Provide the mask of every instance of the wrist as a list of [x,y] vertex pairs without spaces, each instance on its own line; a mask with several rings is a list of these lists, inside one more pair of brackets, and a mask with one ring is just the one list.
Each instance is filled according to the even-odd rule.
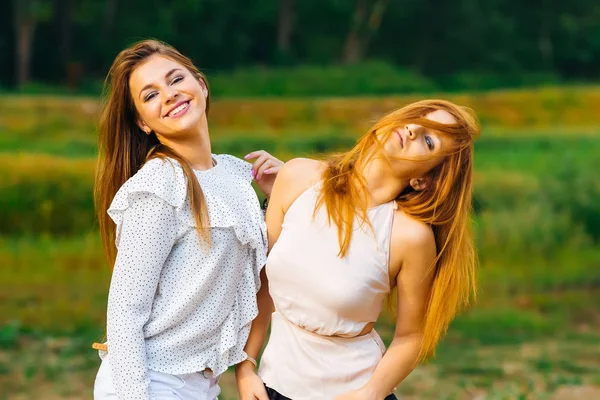
[[374,385],[367,383],[365,386],[360,389],[363,393],[363,397],[366,399],[371,399],[382,400],[386,398],[391,392],[386,393],[382,392],[381,387],[378,387]]
[[245,374],[249,372],[255,373],[256,365],[254,359],[250,357],[249,357],[237,364],[235,368],[236,372],[236,374]]

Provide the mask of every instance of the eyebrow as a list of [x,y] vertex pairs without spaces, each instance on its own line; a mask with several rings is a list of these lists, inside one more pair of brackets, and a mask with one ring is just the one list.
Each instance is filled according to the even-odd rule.
[[[178,71],[182,71],[181,70],[180,68],[175,68],[171,70],[165,75],[165,79],[167,79],[173,74]],[[146,90],[153,87],[153,84],[148,84],[142,88],[139,95],[141,98],[141,94]]]

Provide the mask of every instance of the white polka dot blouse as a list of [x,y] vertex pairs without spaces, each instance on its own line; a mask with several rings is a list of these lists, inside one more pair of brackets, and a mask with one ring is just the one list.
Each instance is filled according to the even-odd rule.
[[185,374],[210,369],[217,375],[246,358],[243,348],[248,337],[251,322],[257,315],[256,294],[260,285],[259,273],[265,263],[267,248],[266,227],[257,197],[251,185],[251,164],[229,155],[213,155],[217,165],[207,171],[194,171],[207,201],[210,224],[211,247],[207,250],[199,241],[187,192],[187,180],[180,165],[174,160],[151,159],[120,188],[107,212],[117,225],[116,242],[118,250],[109,292],[107,318],[108,353],[113,381],[121,399],[148,399],[148,370],[172,374]]

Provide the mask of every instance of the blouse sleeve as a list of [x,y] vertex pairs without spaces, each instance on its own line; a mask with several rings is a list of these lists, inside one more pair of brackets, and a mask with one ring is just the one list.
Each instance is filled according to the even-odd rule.
[[144,334],[143,329],[150,315],[162,268],[176,240],[177,228],[176,210],[172,205],[154,193],[141,191],[128,194],[128,207],[119,211],[119,228],[118,250],[109,292],[107,320],[107,335],[112,379],[119,399],[125,400],[150,399],[148,370]]
[[180,169],[166,161],[152,159],[142,169],[119,190],[108,212],[117,225],[117,256],[112,276],[108,298],[107,333],[111,374],[119,399],[126,400],[146,400],[150,398],[148,372],[144,334],[144,326],[149,319],[162,268],[177,238],[178,230],[177,210],[185,199],[185,181]]

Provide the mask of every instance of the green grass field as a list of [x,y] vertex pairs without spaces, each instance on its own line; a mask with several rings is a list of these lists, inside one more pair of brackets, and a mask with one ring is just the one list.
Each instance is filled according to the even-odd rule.
[[[478,303],[453,323],[434,360],[418,368],[396,391],[404,399],[600,399],[600,207],[600,129],[587,122],[547,126],[535,123],[516,126],[486,123],[476,147],[475,162],[476,177],[474,230],[480,259]],[[91,389],[99,359],[88,345],[102,337],[107,293],[110,277],[94,227],[91,193],[95,152],[94,103],[86,99],[74,101],[24,98],[12,106],[11,113],[0,115],[0,380],[0,399],[91,399]],[[241,155],[261,147],[283,158],[349,148],[362,131],[334,124],[315,123],[313,130],[303,122],[289,119],[279,127],[270,123],[261,125],[250,118],[246,128],[237,121],[223,122],[220,117],[218,125],[211,128],[214,152]],[[383,315],[377,327],[385,340],[390,340],[394,317],[390,310]],[[236,399],[233,376],[229,372],[222,378],[223,399]],[[514,120],[529,121],[528,109],[519,109]],[[316,104],[306,108],[319,115],[323,112]],[[487,105],[495,102],[494,97],[481,95]]]

